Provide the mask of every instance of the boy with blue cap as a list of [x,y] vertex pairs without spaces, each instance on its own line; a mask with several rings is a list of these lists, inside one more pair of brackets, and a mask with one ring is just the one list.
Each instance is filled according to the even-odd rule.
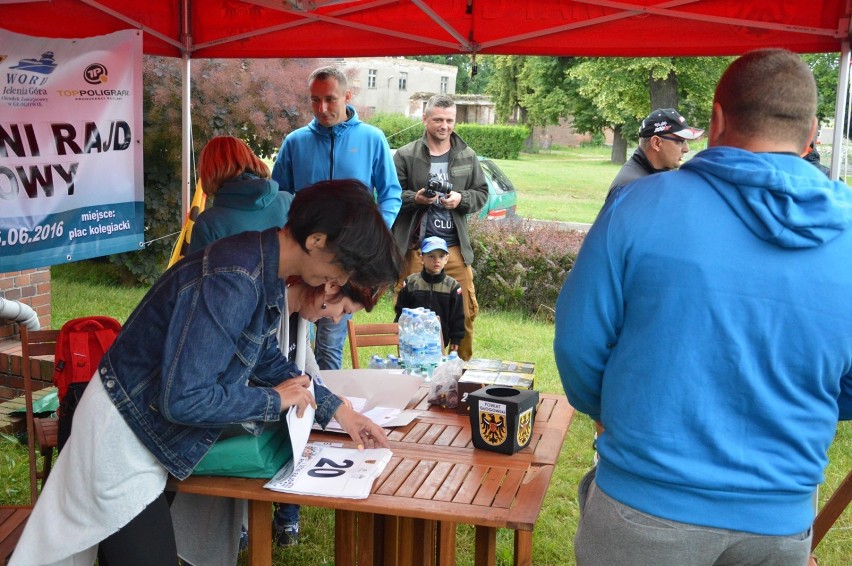
[[395,321],[398,321],[404,308],[424,307],[436,313],[440,319],[444,344],[449,344],[449,351],[458,351],[459,345],[465,335],[464,313],[461,288],[458,282],[444,272],[449,256],[448,248],[445,240],[439,237],[427,237],[422,242],[420,256],[423,267],[422,271],[407,277],[398,295],[395,307],[396,314]]

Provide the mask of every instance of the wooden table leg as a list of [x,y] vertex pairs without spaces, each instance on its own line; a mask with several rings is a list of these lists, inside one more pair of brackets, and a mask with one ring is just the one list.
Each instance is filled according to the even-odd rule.
[[493,566],[496,561],[496,528],[480,526],[476,526],[475,541],[475,566]]
[[400,565],[414,565],[417,556],[422,548],[422,529],[418,524],[419,520],[405,517],[399,518],[398,558]]
[[249,565],[254,566],[272,566],[272,535],[270,503],[266,501],[249,500],[248,504],[249,536]]
[[532,544],[532,538],[533,532],[529,531],[515,530],[514,535],[514,562],[515,566],[531,566]]
[[455,566],[456,562],[456,523],[440,521],[437,526],[437,544],[436,542],[437,562],[438,566]]
[[385,566],[397,566],[401,564],[399,560],[400,518],[395,516],[384,516],[384,538],[383,555]]
[[355,543],[356,527],[356,518],[357,512],[341,510],[335,510],[335,566],[355,566],[356,562],[356,547]]
[[357,564],[361,566],[372,565],[376,565],[375,554],[376,531],[375,527],[376,523],[376,516],[371,513],[363,513],[359,512],[356,517],[357,523],[357,535],[355,539],[357,547],[356,551],[357,555]]

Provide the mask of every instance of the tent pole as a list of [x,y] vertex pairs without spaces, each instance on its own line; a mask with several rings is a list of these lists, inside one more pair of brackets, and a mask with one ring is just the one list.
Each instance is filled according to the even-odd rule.
[[187,218],[192,197],[192,131],[190,99],[191,89],[191,66],[192,40],[191,18],[189,0],[181,0],[181,39],[183,43],[182,54],[182,86],[181,95],[182,117],[182,138],[181,167],[182,173],[181,196],[181,221]]
[[181,215],[180,219],[186,219],[192,196],[191,170],[192,156],[192,134],[190,108],[191,77],[190,70],[191,63],[189,53],[185,51],[182,56],[182,154]]
[[835,120],[832,141],[831,173],[830,178],[838,181],[840,168],[840,160],[843,147],[844,118],[849,86],[850,44],[848,39],[842,42],[841,47],[841,53],[839,62],[838,83],[835,110]]

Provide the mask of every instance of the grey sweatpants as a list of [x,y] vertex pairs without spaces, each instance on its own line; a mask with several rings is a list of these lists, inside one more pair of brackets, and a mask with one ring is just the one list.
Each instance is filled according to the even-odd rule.
[[661,518],[638,511],[611,498],[595,485],[593,468],[581,481],[578,494],[580,519],[574,543],[577,566],[759,566],[806,566],[810,552],[811,529],[792,536],[765,536],[730,530],[698,526]]

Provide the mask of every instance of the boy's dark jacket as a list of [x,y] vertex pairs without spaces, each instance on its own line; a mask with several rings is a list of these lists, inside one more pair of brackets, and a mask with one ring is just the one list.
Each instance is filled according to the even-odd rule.
[[444,269],[437,275],[429,274],[425,269],[418,274],[413,274],[408,277],[399,293],[395,308],[396,314],[395,321],[398,321],[404,308],[411,308],[422,307],[430,309],[440,317],[444,345],[452,344],[459,345],[465,334],[464,314],[461,287],[455,279],[445,274]]

